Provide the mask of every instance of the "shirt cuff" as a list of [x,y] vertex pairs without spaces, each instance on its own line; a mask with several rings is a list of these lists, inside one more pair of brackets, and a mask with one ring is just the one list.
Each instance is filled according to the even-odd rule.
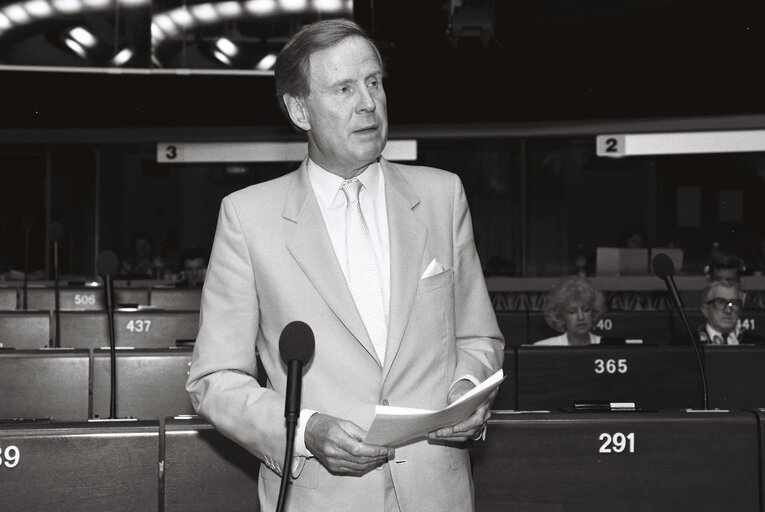
[[294,442],[293,456],[298,456],[308,458],[312,458],[313,456],[307,448],[305,444],[305,431],[307,423],[310,417],[318,411],[307,409],[302,409],[298,419],[296,432]]
[[449,389],[450,392],[451,390],[456,383],[462,380],[467,380],[474,384],[476,387],[482,382],[474,376],[469,374],[466,374],[461,376],[452,383]]

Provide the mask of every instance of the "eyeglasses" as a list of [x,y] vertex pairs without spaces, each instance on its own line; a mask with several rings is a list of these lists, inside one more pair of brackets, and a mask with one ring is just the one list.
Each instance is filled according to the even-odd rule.
[[743,304],[742,300],[738,299],[734,299],[730,300],[721,298],[716,298],[706,302],[705,304],[710,305],[715,309],[720,310],[724,310],[728,307],[737,312],[741,311]]

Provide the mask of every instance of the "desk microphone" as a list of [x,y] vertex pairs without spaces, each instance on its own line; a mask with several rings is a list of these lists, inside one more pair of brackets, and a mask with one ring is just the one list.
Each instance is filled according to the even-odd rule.
[[113,278],[118,272],[119,264],[118,259],[115,253],[111,251],[103,251],[98,256],[96,262],[96,268],[97,274],[103,278],[104,284],[105,299],[108,322],[110,349],[110,368],[111,372],[110,393],[110,419],[116,418],[116,345],[114,323],[114,301]]
[[285,326],[280,336],[279,343],[279,352],[288,369],[285,405],[285,413],[287,433],[285,457],[282,469],[282,477],[276,511],[279,512],[283,509],[287,486],[291,471],[291,462],[294,445],[294,435],[300,412],[301,390],[303,368],[312,358],[315,346],[315,340],[313,332],[306,323],[299,321],[293,321]]
[[691,329],[681,301],[673,278],[674,270],[674,265],[670,257],[663,253],[659,253],[654,257],[652,262],[655,274],[662,279],[663,279],[672,297],[673,302],[683,322],[692,345],[701,377],[702,387],[702,394],[703,408],[708,410],[708,393],[704,367],[698,342]]
[[29,249],[30,233],[34,223],[33,218],[29,216],[25,216],[22,220],[22,226],[25,232],[24,261],[23,299],[23,309],[28,310],[28,283],[29,261]]
[[54,348],[60,348],[60,299],[59,276],[58,251],[59,242],[64,238],[64,228],[62,224],[57,222],[50,225],[48,231],[48,237],[53,246],[53,262],[54,284],[54,298],[55,302],[54,309],[55,329]]

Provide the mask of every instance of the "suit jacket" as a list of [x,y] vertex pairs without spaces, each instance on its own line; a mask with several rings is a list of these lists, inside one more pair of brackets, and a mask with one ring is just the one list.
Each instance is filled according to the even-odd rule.
[[[195,409],[219,430],[265,462],[260,471],[259,490],[262,510],[275,509],[280,479],[273,469],[285,454],[284,396],[286,389],[286,368],[279,358],[278,342],[281,329],[291,321],[304,320],[315,333],[315,353],[303,376],[302,406],[351,421],[368,430],[377,403],[436,410],[447,405],[447,391],[455,379],[467,374],[483,380],[502,367],[504,342],[491,307],[473,240],[471,222],[464,191],[457,175],[430,168],[396,165],[380,159],[385,182],[390,237],[391,295],[385,365],[381,367],[338,263],[303,162],[297,172],[235,192],[223,200],[202,297],[200,325],[187,385]],[[396,449],[396,460],[389,464],[402,512],[473,510],[473,489],[466,446],[433,443],[423,440]],[[287,510],[334,511],[382,510],[384,497],[383,472],[376,469],[361,477],[331,475],[316,459],[309,459],[297,469],[287,500]],[[421,280],[422,273],[434,257],[448,270]],[[256,381],[256,347],[269,379],[263,388]]]
[[[739,345],[761,345],[765,344],[765,337],[758,335],[750,330],[737,328],[735,331],[735,336]],[[713,344],[709,337],[707,330],[707,324],[705,323],[699,326],[697,330],[697,340],[704,344]],[[726,339],[726,344],[728,344]]]

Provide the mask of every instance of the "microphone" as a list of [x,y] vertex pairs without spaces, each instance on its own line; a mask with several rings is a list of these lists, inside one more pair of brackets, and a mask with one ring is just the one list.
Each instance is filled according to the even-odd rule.
[[28,310],[28,283],[29,261],[29,250],[30,232],[34,224],[32,217],[26,215],[22,220],[22,226],[25,232],[24,264],[23,298],[23,309]]
[[280,336],[279,343],[279,352],[288,369],[285,405],[285,413],[287,433],[285,455],[281,479],[281,483],[276,510],[278,512],[283,510],[288,482],[291,470],[291,462],[294,445],[294,435],[300,412],[300,403],[302,376],[303,368],[312,358],[315,346],[315,340],[313,332],[307,324],[301,321],[293,321],[285,326]]
[[53,245],[53,260],[54,282],[54,292],[55,304],[54,309],[55,329],[54,348],[60,348],[60,300],[59,277],[58,252],[58,244],[64,237],[64,229],[62,224],[57,222],[50,225],[48,231],[48,237]]
[[655,274],[662,279],[670,292],[675,306],[683,322],[692,345],[701,377],[702,387],[702,400],[704,409],[708,409],[708,392],[704,366],[698,342],[691,329],[680,298],[673,278],[674,272],[674,265],[669,256],[664,253],[660,253],[653,257],[652,263]]
[[108,324],[110,348],[110,370],[111,374],[110,391],[110,419],[116,418],[116,345],[114,323],[113,277],[117,274],[119,266],[118,258],[113,251],[103,251],[98,256],[96,262],[96,270],[99,276],[103,277]]
[[287,388],[285,404],[285,417],[287,421],[297,423],[300,411],[300,405],[302,374],[303,367],[308,364],[313,355],[315,344],[314,334],[311,329],[306,323],[299,321],[293,321],[284,328],[280,336],[279,343],[280,356],[288,367]]

